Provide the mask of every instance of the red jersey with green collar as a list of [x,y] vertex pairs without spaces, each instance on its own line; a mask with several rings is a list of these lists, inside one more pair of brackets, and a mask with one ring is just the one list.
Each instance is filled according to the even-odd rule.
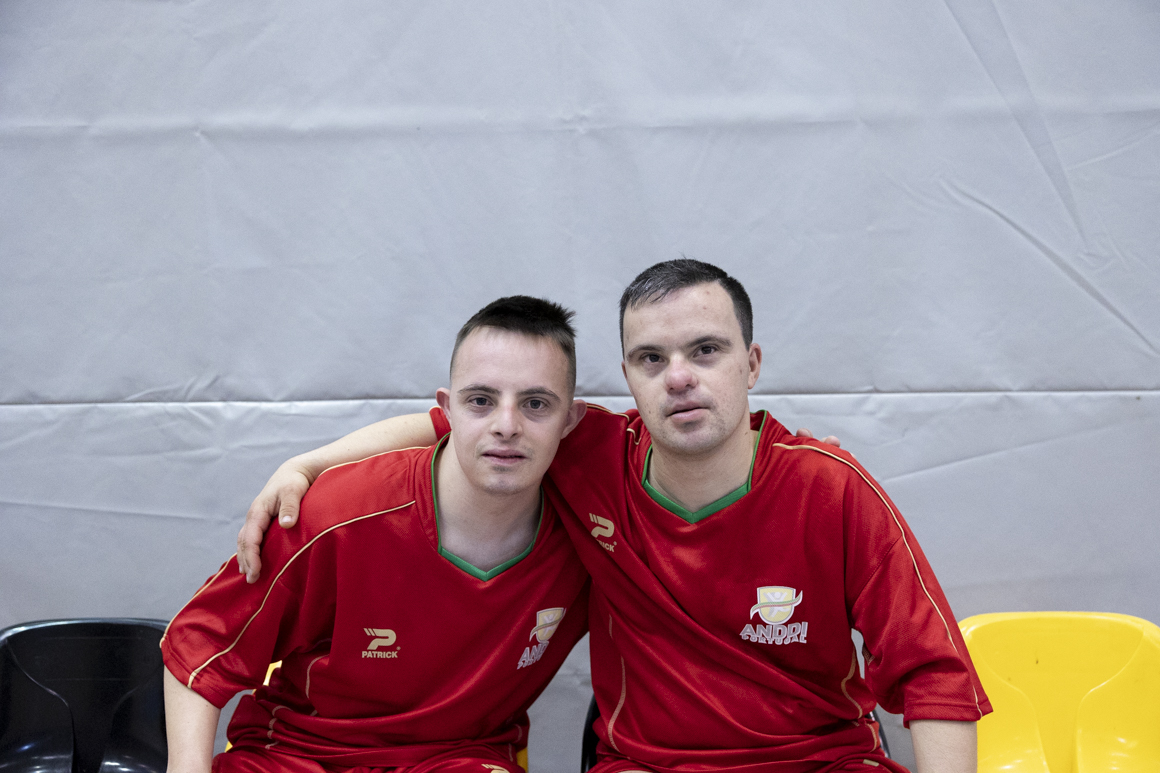
[[[657,771],[815,771],[864,759],[884,766],[874,725],[863,717],[877,704],[908,719],[976,720],[991,711],[947,602],[913,534],[883,490],[848,453],[815,441],[798,439],[764,412],[751,415],[751,427],[760,432],[749,484],[698,513],[689,513],[655,499],[643,484],[651,441],[636,410],[617,415],[591,405],[586,417],[562,443],[545,485],[593,578],[590,621],[593,684],[602,717],[597,724],[603,752],[640,762]],[[863,633],[867,657],[865,677],[860,674],[849,629]]]
[[[544,505],[536,538],[526,553],[486,573],[440,550],[432,477],[434,448],[405,450],[330,469],[321,476],[303,500],[298,528],[270,530],[262,547],[262,580],[248,586],[232,557],[175,617],[161,643],[166,665],[176,678],[220,708],[241,689],[258,688],[240,703],[228,730],[234,746],[264,747],[333,764],[383,767],[415,765],[435,755],[483,745],[508,757],[527,742],[527,710],[587,628],[587,576],[550,502]],[[270,661],[283,661],[266,688],[261,685]]]

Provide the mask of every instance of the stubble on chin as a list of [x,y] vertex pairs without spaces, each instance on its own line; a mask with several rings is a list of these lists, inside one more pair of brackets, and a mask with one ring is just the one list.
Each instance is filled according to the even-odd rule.
[[680,455],[693,456],[701,454],[715,447],[719,442],[718,434],[708,419],[698,422],[694,425],[683,427],[678,427],[666,418],[663,424],[661,433],[653,435],[654,442],[666,451]]

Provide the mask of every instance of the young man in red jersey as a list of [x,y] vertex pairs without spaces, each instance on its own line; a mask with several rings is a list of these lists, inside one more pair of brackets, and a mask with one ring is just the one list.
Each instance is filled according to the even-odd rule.
[[[590,613],[593,686],[599,707],[600,773],[704,771],[808,771],[903,770],[881,753],[876,726],[865,717],[876,702],[905,716],[912,729],[919,773],[974,771],[974,722],[990,710],[948,605],[910,530],[880,487],[848,454],[793,436],[765,413],[749,414],[747,395],[761,371],[761,348],[753,342],[751,304],[742,286],[715,266],[682,259],[652,266],[631,284],[621,299],[623,370],[639,410],[615,415],[595,407],[562,446],[544,484],[594,581]],[[280,505],[293,504],[297,477],[310,475],[308,455],[279,471],[256,502],[249,540]],[[354,433],[345,443],[373,447],[401,442],[390,423]],[[859,629],[865,641],[866,675],[861,677],[849,630]],[[428,442],[436,436],[421,426],[409,442]]]
[[[452,358],[450,388],[438,390],[439,419],[455,428],[447,443],[386,453],[325,471],[302,502],[300,528],[271,535],[265,547],[265,577],[248,585],[231,558],[173,619],[163,640],[170,772],[282,771],[329,773],[342,769],[408,771],[519,771],[515,755],[527,742],[527,710],[586,629],[588,578],[551,504],[542,496],[541,481],[559,443],[583,417],[585,404],[574,399],[575,361],[571,313],[547,301],[517,296],[498,300],[477,313],[460,331]],[[257,687],[240,702],[228,729],[233,748],[210,761],[220,708],[238,691]],[[267,687],[260,687],[269,663],[281,660]]]

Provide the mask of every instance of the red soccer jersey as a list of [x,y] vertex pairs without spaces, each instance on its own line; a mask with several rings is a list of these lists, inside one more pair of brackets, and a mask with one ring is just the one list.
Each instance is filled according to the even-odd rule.
[[[585,419],[562,443],[545,485],[593,578],[590,624],[593,685],[602,716],[596,728],[607,750],[661,771],[724,770],[814,771],[830,763],[879,757],[876,733],[864,716],[877,704],[908,719],[976,720],[991,710],[944,595],[911,531],[881,488],[848,453],[814,441],[798,439],[764,412],[752,415],[752,428],[761,432],[748,485],[694,514],[659,502],[643,484],[651,440],[636,410],[617,415],[592,405]],[[869,654],[864,679],[860,674],[849,629],[861,631]]]
[[[408,449],[327,470],[304,497],[298,529],[272,529],[265,539],[261,582],[249,586],[231,558],[175,617],[161,643],[167,668],[180,680],[219,708],[241,689],[258,688],[240,703],[228,730],[234,746],[264,747],[340,765],[406,766],[454,749],[486,744],[504,754],[527,743],[527,710],[587,628],[587,575],[550,504],[544,506],[536,539],[526,553],[486,574],[440,551],[432,479],[434,449]],[[283,661],[267,687],[260,686],[270,661]]]

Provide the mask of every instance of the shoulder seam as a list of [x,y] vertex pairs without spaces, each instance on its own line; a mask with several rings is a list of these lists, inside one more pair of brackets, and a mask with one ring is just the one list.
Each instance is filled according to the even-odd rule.
[[213,655],[200,666],[192,671],[186,685],[191,689],[197,676],[216,659],[230,652],[237,644],[247,631],[249,626],[260,613],[280,578],[294,562],[301,555],[323,536],[338,528],[369,518],[400,510],[415,504],[415,499],[410,502],[389,509],[355,517],[327,528],[314,537],[297,551],[286,563],[272,580],[262,601],[258,608],[247,621],[232,643],[225,649]]

